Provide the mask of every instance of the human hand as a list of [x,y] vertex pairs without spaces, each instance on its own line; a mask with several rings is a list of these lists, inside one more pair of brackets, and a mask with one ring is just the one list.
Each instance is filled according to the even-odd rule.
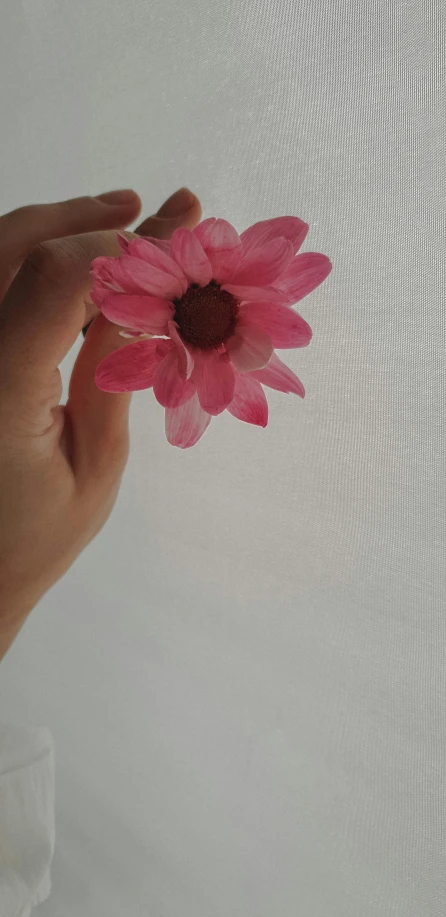
[[[128,342],[120,336],[117,326],[109,323],[89,299],[91,261],[98,256],[120,254],[115,230],[127,227],[138,215],[142,203],[134,192],[115,192],[95,198],[81,198],[56,204],[26,206],[0,218],[0,660],[5,653],[37,600],[61,577],[106,521],[115,502],[128,454],[128,415],[131,396],[127,393],[111,394],[100,391],[94,383],[95,368],[105,355]],[[201,219],[200,203],[184,188],[166,202],[156,215],[142,222],[138,234],[167,239],[178,226],[194,227]],[[63,387],[58,367],[84,327],[94,319],[80,350],[72,373],[66,405],[59,405]]]

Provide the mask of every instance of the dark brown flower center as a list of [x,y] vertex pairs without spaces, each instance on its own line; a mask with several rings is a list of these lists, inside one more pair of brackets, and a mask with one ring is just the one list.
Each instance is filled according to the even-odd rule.
[[174,302],[175,309],[174,318],[185,341],[201,349],[209,349],[225,342],[234,333],[238,308],[237,300],[229,293],[221,289],[214,280],[205,287],[200,287],[195,284],[190,286],[182,298]]

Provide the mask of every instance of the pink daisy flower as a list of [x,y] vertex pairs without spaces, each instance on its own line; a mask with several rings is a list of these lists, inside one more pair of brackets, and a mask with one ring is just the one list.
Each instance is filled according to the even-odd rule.
[[296,217],[281,217],[256,223],[239,235],[231,224],[221,219],[207,218],[194,229],[178,228],[169,241],[119,236],[121,255],[117,258],[98,257],[92,264],[94,283],[92,298],[106,318],[124,328],[124,336],[145,336],[108,355],[97,368],[95,379],[99,389],[110,392],[134,391],[153,387],[156,399],[165,409],[166,436],[170,444],[183,448],[193,446],[204,433],[212,417],[226,410],[239,420],[265,427],[268,419],[268,407],[263,386],[305,397],[302,383],[273,351],[306,346],[313,335],[307,322],[290,307],[317,287],[328,276],[332,265],[325,255],[308,252],[296,255],[308,232],[308,225]]

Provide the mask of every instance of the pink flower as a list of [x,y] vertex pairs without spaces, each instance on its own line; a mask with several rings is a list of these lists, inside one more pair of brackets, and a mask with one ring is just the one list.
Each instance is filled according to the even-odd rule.
[[156,399],[165,409],[166,436],[170,444],[185,448],[197,443],[213,417],[226,410],[239,420],[265,427],[268,419],[268,407],[263,386],[305,397],[303,385],[273,350],[302,347],[310,342],[312,332],[306,321],[290,307],[317,287],[328,275],[332,266],[326,255],[311,253],[296,254],[307,234],[308,226],[296,217],[279,217],[254,224],[239,236],[231,224],[221,219],[207,218],[193,230],[178,228],[169,241],[119,236],[121,255],[117,258],[98,257],[93,263],[94,290],[91,297],[107,319],[125,328],[125,336],[145,336],[108,355],[98,366],[95,377],[97,386],[107,392],[135,391],[153,387]]

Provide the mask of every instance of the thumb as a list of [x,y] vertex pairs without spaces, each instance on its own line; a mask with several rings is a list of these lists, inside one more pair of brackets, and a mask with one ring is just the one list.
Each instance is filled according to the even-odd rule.
[[[121,474],[125,466],[128,452],[128,416],[132,393],[107,393],[100,390],[94,381],[95,371],[103,358],[118,348],[128,346],[129,341],[120,336],[118,326],[111,323],[101,314],[88,327],[88,331],[72,372],[67,407],[72,429],[72,459],[74,472],[77,478],[86,481],[92,476],[97,481],[98,477]],[[200,222],[201,208],[198,200],[188,189],[179,189],[163,206],[156,215],[145,220],[135,232],[157,238],[168,239],[175,229],[184,226],[192,228]]]

